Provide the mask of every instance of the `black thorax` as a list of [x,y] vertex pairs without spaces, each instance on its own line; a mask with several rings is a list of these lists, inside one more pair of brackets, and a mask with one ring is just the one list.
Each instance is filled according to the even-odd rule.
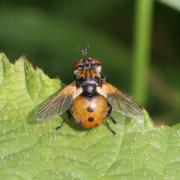
[[96,88],[97,86],[101,86],[102,84],[102,79],[98,77],[97,77],[90,79],[82,78],[81,76],[81,78],[76,80],[76,86],[78,87],[82,87],[83,89],[82,95],[85,96],[92,97],[90,96],[95,96],[97,93]]

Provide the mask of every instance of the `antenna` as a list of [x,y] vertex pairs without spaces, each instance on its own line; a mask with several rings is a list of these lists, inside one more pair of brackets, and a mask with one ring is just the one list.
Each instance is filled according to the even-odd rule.
[[89,57],[86,55],[88,55],[88,51],[90,47],[88,42],[87,41],[86,46],[85,48],[82,48],[82,46],[78,46],[80,47],[78,48],[82,54],[84,58],[85,58]]

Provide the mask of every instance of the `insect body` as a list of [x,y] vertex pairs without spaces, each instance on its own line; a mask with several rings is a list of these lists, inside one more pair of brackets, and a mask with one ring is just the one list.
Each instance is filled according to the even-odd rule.
[[77,123],[86,128],[92,128],[101,124],[104,123],[113,134],[116,134],[110,127],[107,120],[111,113],[111,109],[115,111],[118,111],[127,116],[142,120],[143,116],[143,110],[134,102],[131,99],[101,77],[101,62],[96,59],[92,58],[84,57],[74,64],[73,69],[75,78],[74,82],[73,82],[62,90],[56,95],[50,99],[43,105],[42,105],[38,111],[37,118],[39,121],[47,119],[57,114],[59,115],[71,109],[72,115],[76,122]]
[[81,96],[83,95],[79,96],[74,100],[74,101],[72,105],[72,114],[76,122],[82,126],[86,128],[92,128],[104,122],[108,115],[109,110],[110,108],[108,104],[106,98],[101,95],[96,95],[91,97]]

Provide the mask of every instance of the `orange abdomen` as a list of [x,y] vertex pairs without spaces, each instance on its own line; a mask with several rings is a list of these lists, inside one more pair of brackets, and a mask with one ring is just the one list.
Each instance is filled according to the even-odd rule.
[[86,128],[92,128],[102,123],[106,119],[109,109],[109,107],[107,101],[104,97],[100,95],[95,95],[97,96],[89,97],[83,96],[79,96],[73,101],[72,108],[72,114],[76,122],[82,126]]

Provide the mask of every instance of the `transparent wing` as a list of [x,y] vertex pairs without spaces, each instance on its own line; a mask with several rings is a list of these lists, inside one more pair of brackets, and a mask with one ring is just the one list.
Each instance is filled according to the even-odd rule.
[[59,92],[54,96],[48,100],[38,109],[37,114],[37,120],[42,121],[49,119],[53,116],[55,115],[59,115],[63,113],[69,109],[71,105],[73,100],[77,95],[81,93],[81,92],[78,88],[77,90],[76,86],[74,82],[72,83]]
[[131,117],[136,119],[142,122],[144,118],[144,116],[143,109],[138,105],[129,97],[123,93],[115,87],[112,85],[106,82],[104,82],[102,88],[101,94],[107,97],[109,103],[112,107],[112,110],[115,111],[121,112],[123,115]]

